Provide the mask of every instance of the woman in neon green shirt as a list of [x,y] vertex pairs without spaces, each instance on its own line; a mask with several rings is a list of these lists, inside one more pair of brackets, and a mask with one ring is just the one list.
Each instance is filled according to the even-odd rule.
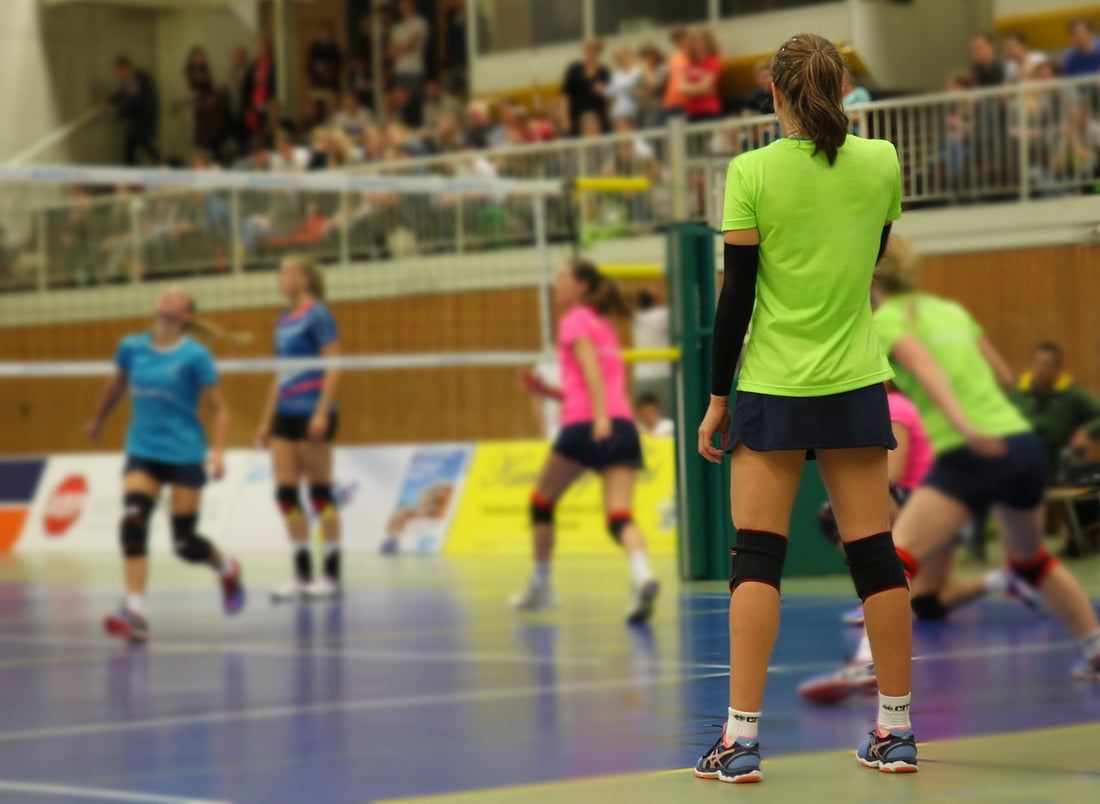
[[993,509],[1011,571],[1038,590],[1047,606],[1079,641],[1085,661],[1074,668],[1073,675],[1080,679],[1100,679],[1100,628],[1094,610],[1076,580],[1043,546],[1044,497],[1047,467],[1046,451],[1041,441],[1003,391],[997,376],[1012,376],[1004,362],[967,310],[953,302],[919,292],[920,257],[909,242],[894,236],[875,271],[876,330],[897,372],[896,382],[919,409],[936,457],[929,475],[909,499],[895,525],[895,543],[910,576],[916,575],[922,562],[931,562],[939,551],[949,549],[956,533],[969,519]]
[[[712,404],[699,429],[699,452],[717,464],[723,453],[712,444],[715,433],[732,453],[732,513],[738,536],[731,563],[730,640],[730,707],[723,733],[695,768],[699,777],[739,783],[761,779],[757,732],[768,662],[779,627],[780,581],[793,503],[808,454],[816,457],[829,492],[855,585],[863,602],[880,685],[878,724],[857,752],[862,764],[890,772],[916,772],[918,755],[909,717],[911,626],[907,581],[891,538],[886,449],[895,447],[883,382],[893,376],[876,334],[867,291],[877,259],[888,237],[890,222],[900,217],[900,168],[891,143],[850,137],[842,102],[845,65],[836,48],[820,35],[800,34],[787,41],[772,60],[773,99],[785,136],[768,147],[738,156],[729,167],[722,229],[725,233],[725,278],[715,322]],[[732,417],[727,407],[734,369],[750,316],[752,325]]]

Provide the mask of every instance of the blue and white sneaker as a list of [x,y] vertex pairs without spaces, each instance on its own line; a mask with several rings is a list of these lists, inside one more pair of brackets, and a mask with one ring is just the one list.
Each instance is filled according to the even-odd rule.
[[231,558],[229,570],[220,577],[223,599],[223,608],[226,615],[233,616],[237,614],[244,608],[246,596],[242,580],[242,570],[240,564],[235,560]]
[[1100,682],[1100,655],[1092,660],[1083,660],[1072,668],[1072,676],[1075,681],[1090,682]]
[[108,614],[104,619],[103,623],[105,631],[110,635],[132,643],[145,643],[148,639],[148,624],[144,617],[128,608],[123,604],[116,613]]
[[887,773],[914,773],[918,771],[917,752],[916,743],[912,729],[896,729],[889,731],[886,736],[880,735],[877,727],[869,733],[869,737],[857,749],[857,759],[862,765]]
[[723,782],[739,784],[761,782],[759,743],[756,739],[747,740],[739,738],[732,743],[726,743],[724,724],[721,735],[709,751],[701,757],[695,768],[695,776],[702,779],[716,779]]
[[862,627],[865,623],[865,618],[863,604],[857,607],[844,613],[841,618],[844,625],[856,627]]

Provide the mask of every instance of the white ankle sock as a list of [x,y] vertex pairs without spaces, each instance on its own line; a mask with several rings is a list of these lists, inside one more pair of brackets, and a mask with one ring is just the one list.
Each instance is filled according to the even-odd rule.
[[728,712],[728,719],[725,734],[727,742],[731,742],[739,738],[750,739],[756,739],[758,735],[758,723],[761,712],[743,712],[729,707]]
[[136,614],[144,614],[144,598],[142,594],[137,594],[127,593],[125,597],[125,604],[128,610]]
[[651,579],[653,575],[648,559],[647,554],[643,551],[629,553],[629,560],[632,578],[637,585]]
[[874,663],[869,638],[866,629],[864,629],[858,648],[851,660],[853,663],[868,664]]
[[1091,662],[1095,662],[1100,661],[1100,628],[1096,631],[1080,640],[1079,643],[1086,659]]
[[535,561],[535,579],[543,587],[549,586],[551,577],[551,561]]
[[983,583],[986,594],[992,596],[998,596],[1006,594],[1008,587],[1008,578],[1004,570],[1000,569],[993,569],[983,575]]
[[880,703],[877,721],[878,729],[881,734],[896,729],[911,729],[910,712],[911,695],[897,696],[887,696],[880,693],[878,698]]

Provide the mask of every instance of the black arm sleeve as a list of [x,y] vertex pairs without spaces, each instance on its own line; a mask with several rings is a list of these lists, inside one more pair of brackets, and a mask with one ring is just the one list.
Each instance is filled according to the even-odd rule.
[[757,273],[759,265],[759,245],[741,246],[724,244],[724,280],[716,311],[713,336],[712,393],[717,396],[729,396],[734,374],[754,308]]
[[887,222],[883,228],[880,240],[880,245],[876,261],[876,265],[882,258],[886,250],[892,227],[892,222]]

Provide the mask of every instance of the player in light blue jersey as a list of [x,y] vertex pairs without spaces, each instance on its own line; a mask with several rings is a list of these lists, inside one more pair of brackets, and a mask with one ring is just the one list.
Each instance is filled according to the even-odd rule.
[[[274,601],[292,600],[302,596],[319,599],[336,597],[340,587],[340,520],[332,487],[333,441],[337,426],[336,392],[339,374],[333,369],[308,368],[282,370],[274,380],[257,435],[260,443],[270,447],[276,483],[276,501],[286,522],[294,557],[294,580],[272,592]],[[336,357],[339,353],[337,326],[324,301],[324,280],[319,266],[307,257],[295,256],[283,260],[279,276],[280,289],[289,304],[276,323],[275,350],[278,358]],[[299,490],[303,477],[309,486],[310,506],[320,525],[325,547],[323,578],[314,582],[312,556],[309,543],[309,525]]]
[[[196,320],[194,302],[183,288],[173,287],[159,296],[152,330],[123,338],[114,359],[116,370],[105,390],[99,407],[87,429],[88,437],[97,439],[104,421],[129,387],[133,411],[126,438],[124,478],[124,513],[120,530],[125,572],[126,596],[118,612],[106,616],[104,624],[108,633],[135,643],[145,641],[149,633],[143,605],[148,577],[147,543],[150,517],[162,487],[171,487],[171,526],[176,554],[184,561],[211,566],[220,576],[226,614],[235,615],[245,604],[240,565],[196,532],[201,490],[206,481],[206,466],[216,481],[224,475],[224,453],[228,430],[228,414],[210,351],[187,334],[192,330],[212,330]],[[215,419],[213,447],[209,451],[197,408],[205,400]]]

